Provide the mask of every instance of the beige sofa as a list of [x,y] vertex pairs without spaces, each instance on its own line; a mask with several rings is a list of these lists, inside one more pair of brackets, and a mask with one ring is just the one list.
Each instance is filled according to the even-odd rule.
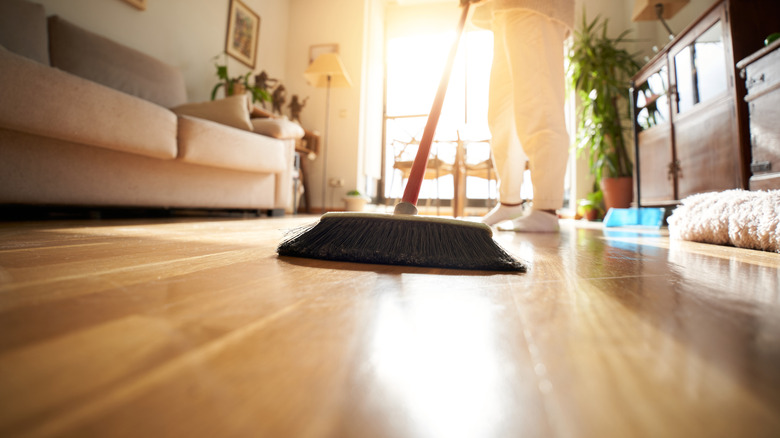
[[4,0],[0,2],[0,203],[4,206],[30,205],[47,206],[134,207],[237,209],[283,211],[291,205],[295,138],[303,137],[303,129],[285,120],[251,120],[246,96],[188,105],[183,77],[178,70],[144,54],[80,28],[56,16],[47,18],[43,6],[19,0]]

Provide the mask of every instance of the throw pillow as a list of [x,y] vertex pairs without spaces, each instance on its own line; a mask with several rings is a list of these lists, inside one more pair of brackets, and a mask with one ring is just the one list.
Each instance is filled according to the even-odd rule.
[[178,115],[185,115],[208,120],[248,131],[252,131],[253,127],[250,121],[249,110],[249,98],[245,95],[235,95],[221,99],[196,103],[184,104],[171,109]]
[[286,119],[268,118],[256,118],[251,120],[254,132],[259,134],[281,139],[297,139],[301,138],[305,135],[303,128],[299,125]]

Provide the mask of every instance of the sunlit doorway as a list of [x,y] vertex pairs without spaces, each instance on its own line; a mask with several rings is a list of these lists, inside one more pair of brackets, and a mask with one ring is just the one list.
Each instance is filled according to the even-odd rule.
[[[436,204],[450,205],[455,193],[451,166],[455,161],[459,140],[465,152],[464,160],[469,169],[490,160],[490,134],[487,123],[488,93],[493,41],[491,32],[482,30],[466,31],[461,40],[431,152],[433,158],[443,164],[423,182],[420,194],[420,204],[434,199]],[[397,163],[413,159],[427,119],[455,33],[449,32],[391,38],[387,42],[384,195],[388,202],[399,198],[403,190],[403,171],[398,169]],[[468,172],[465,182],[466,204],[487,211],[496,201],[496,177],[493,169],[481,168]],[[530,183],[523,188],[530,190]]]

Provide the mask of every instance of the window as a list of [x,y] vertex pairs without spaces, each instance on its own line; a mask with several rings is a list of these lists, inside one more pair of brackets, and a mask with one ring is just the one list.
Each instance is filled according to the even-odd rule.
[[[453,31],[436,34],[396,37],[388,41],[387,51],[386,136],[385,197],[399,198],[403,188],[399,173],[392,168],[399,154],[404,154],[403,160],[416,153],[415,140],[420,141],[454,36]],[[487,109],[490,67],[492,62],[492,32],[479,30],[467,32],[462,36],[431,153],[446,163],[454,163],[458,138],[468,143],[466,163],[476,163],[490,158],[488,139],[490,134],[487,124]],[[454,194],[452,174],[438,179],[423,182],[420,199],[431,198],[452,199]],[[466,182],[467,198],[480,199],[495,198],[495,183],[479,177],[469,177]]]

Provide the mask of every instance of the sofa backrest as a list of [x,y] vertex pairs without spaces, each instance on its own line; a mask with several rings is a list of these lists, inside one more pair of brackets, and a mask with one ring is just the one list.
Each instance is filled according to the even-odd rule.
[[144,99],[168,108],[185,103],[187,99],[184,78],[178,69],[143,53],[81,28],[55,15],[48,18],[49,50],[50,62],[52,66],[84,78]]
[[21,0],[1,0],[0,5],[0,44],[10,51],[47,65],[49,64],[49,59],[47,35],[47,28],[45,10],[42,5]]

